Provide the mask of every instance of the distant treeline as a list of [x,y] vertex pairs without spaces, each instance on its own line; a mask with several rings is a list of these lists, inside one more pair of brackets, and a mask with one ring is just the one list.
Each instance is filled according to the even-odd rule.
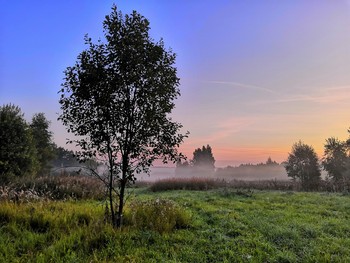
[[272,179],[283,180],[288,180],[287,173],[286,173],[284,165],[278,163],[274,161],[269,157],[266,163],[253,164],[247,163],[249,164],[242,164],[238,166],[234,167],[232,166],[228,166],[224,168],[217,168],[215,175],[220,178],[228,178],[242,180],[268,180]]
[[[176,174],[180,176],[187,174],[194,176],[214,176],[227,179],[252,180],[266,180],[273,179],[284,180],[291,178],[293,182],[298,182],[303,190],[315,190],[320,189],[320,185],[333,185],[337,190],[341,189],[350,192],[350,139],[342,141],[335,137],[331,137],[325,140],[324,149],[324,154],[321,159],[317,155],[313,147],[300,141],[293,144],[292,149],[286,161],[280,164],[274,161],[269,157],[265,163],[254,164],[242,164],[237,167],[228,166],[225,168],[217,168],[215,172],[215,159],[212,153],[212,149],[209,145],[199,148],[194,151],[192,160],[183,162],[179,161],[176,167]],[[321,177],[323,169],[327,174],[324,178]]]
[[242,164],[238,166],[228,166],[224,168],[219,168],[213,169],[209,166],[198,166],[192,161],[184,163],[178,163],[176,170],[176,176],[207,176],[225,179],[226,180],[269,180],[273,179],[282,180],[288,180],[287,174],[283,164],[280,164],[273,160],[269,157],[265,163],[251,164],[252,163]]

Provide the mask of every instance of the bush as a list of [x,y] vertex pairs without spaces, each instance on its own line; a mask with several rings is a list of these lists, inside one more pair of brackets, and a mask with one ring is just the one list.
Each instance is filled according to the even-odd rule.
[[334,192],[349,192],[350,190],[350,178],[344,178],[343,180],[339,180],[337,181],[332,179],[326,178],[326,180],[322,180],[319,186],[319,190],[321,191]]
[[190,225],[191,217],[189,213],[172,201],[168,200],[160,199],[154,199],[156,200],[140,201],[136,201],[130,204],[130,208],[125,214],[125,221],[126,225],[130,225],[139,229],[146,230],[151,230],[156,231],[160,233],[167,233],[172,231],[175,229],[188,228]]

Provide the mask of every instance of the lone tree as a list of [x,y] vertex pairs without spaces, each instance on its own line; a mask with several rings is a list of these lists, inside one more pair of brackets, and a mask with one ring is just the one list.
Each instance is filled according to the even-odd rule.
[[176,74],[175,61],[175,54],[170,50],[166,50],[162,40],[155,42],[149,35],[149,21],[144,17],[135,11],[125,16],[113,5],[111,14],[106,16],[103,23],[105,42],[99,40],[96,44],[86,35],[85,40],[88,48],[80,53],[74,66],[67,68],[65,72],[65,80],[60,91],[61,96],[60,101],[62,113],[59,118],[68,129],[72,133],[81,138],[74,141],[82,150],[76,154],[82,162],[93,157],[101,161],[104,157],[108,170],[107,175],[102,176],[94,172],[105,184],[108,189],[108,206],[113,225],[120,227],[122,223],[123,208],[125,203],[125,190],[128,184],[136,181],[135,174],[148,171],[155,159],[160,159],[164,162],[170,161],[174,162],[184,157],[176,150],[187,134],[179,134],[182,125],[172,120],[169,115],[175,106],[173,102],[180,94],[179,87],[179,79]]
[[287,175],[295,180],[300,180],[303,189],[308,190],[317,188],[321,178],[320,166],[319,164],[317,155],[312,147],[300,141],[293,145],[292,150],[288,157],[285,167]]
[[326,139],[326,142],[324,146],[324,156],[322,161],[322,165],[329,175],[334,181],[339,182],[344,178],[349,167],[350,158],[347,155],[347,146],[346,142],[341,141],[336,138],[333,137]]
[[215,165],[215,160],[212,152],[212,148],[208,145],[206,146],[201,147],[203,148],[197,148],[193,153],[193,158],[192,162],[194,167],[198,167],[208,169],[213,169],[215,168],[214,163]]

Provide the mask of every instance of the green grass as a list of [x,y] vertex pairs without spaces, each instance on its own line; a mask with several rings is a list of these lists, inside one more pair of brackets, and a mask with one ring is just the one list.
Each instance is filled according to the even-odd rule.
[[[32,203],[15,204],[7,202],[0,202],[0,262],[350,262],[350,196],[341,194],[265,191],[257,191],[253,192],[245,190],[221,189],[206,191],[171,191],[154,193],[144,189],[136,189],[136,194],[130,202],[125,215],[128,225],[121,230],[117,230],[104,223],[104,207],[96,201],[51,201]],[[132,224],[133,213],[130,209],[140,208],[140,204],[148,206],[158,200],[172,208],[181,208],[180,212],[185,214],[186,224],[173,230],[159,231],[144,224]],[[155,213],[144,210],[139,218],[146,220],[148,214]],[[158,224],[162,224],[157,216]],[[172,215],[177,215],[172,209]]]

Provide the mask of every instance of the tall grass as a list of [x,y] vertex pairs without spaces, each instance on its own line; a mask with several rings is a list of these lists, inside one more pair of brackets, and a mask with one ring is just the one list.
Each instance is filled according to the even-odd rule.
[[156,231],[160,233],[168,233],[176,229],[188,228],[190,226],[191,218],[190,214],[183,208],[178,205],[173,201],[165,199],[161,199],[157,198],[152,200],[144,200],[142,201],[138,200],[131,203],[126,213],[125,218],[125,224],[134,226],[138,229],[147,230],[151,230]]
[[228,181],[223,179],[207,178],[194,177],[190,178],[175,178],[163,179],[155,182],[148,188],[154,192],[160,191],[175,190],[206,190],[222,188],[245,189],[268,190],[300,190],[300,184],[290,181],[265,180],[263,181],[254,181],[234,180]]
[[0,200],[10,200],[16,202],[23,202],[46,199],[54,200],[81,199],[103,199],[105,195],[104,184],[96,178],[89,176],[65,176],[51,176],[41,177],[33,179],[29,178],[23,178],[5,186],[0,186]]
[[[219,178],[201,177],[190,177],[186,178],[182,177],[180,178],[171,178],[159,180],[150,185],[149,189],[154,192],[173,190],[193,190],[202,191],[221,188],[244,189],[267,190],[290,191],[300,191],[303,189],[301,183],[293,180],[248,180],[231,180]],[[312,191],[329,192],[342,192],[345,194],[350,194],[350,180],[346,180],[341,182],[335,182],[331,180],[322,180],[316,189]]]
[[159,180],[152,184],[149,188],[152,192],[171,190],[207,190],[226,186],[227,184],[228,183],[224,180],[220,179],[213,179],[196,177],[193,177],[189,178],[172,178]]
[[253,191],[223,188],[218,190],[196,191],[167,191],[154,193],[143,189],[135,189],[139,194],[127,203],[125,219],[126,227],[120,230],[104,222],[104,206],[98,201],[47,201],[19,203],[4,201],[0,202],[0,262],[350,262],[350,225],[348,213],[350,207],[349,196],[331,193],[315,193],[268,191]]

